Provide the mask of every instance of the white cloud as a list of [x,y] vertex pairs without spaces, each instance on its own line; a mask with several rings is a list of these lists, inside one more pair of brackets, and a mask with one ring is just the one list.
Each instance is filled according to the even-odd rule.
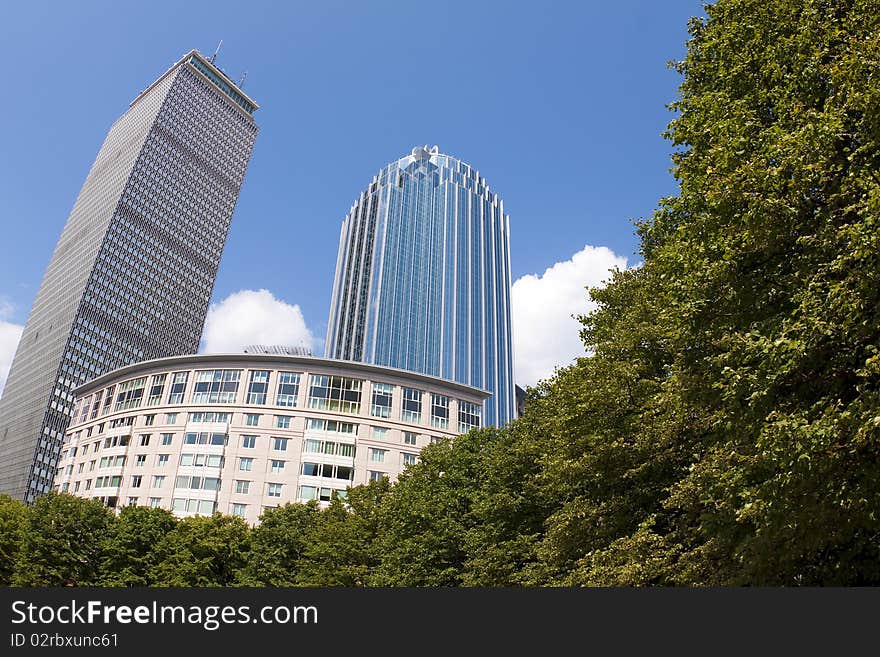
[[201,353],[241,353],[244,347],[252,344],[302,346],[313,349],[315,339],[306,324],[299,306],[289,304],[277,298],[267,289],[255,290],[243,290],[230,295],[220,302],[211,306],[208,312],[202,338]]
[[15,352],[23,330],[23,326],[12,323],[5,320],[13,316],[14,308],[13,304],[4,298],[0,296],[0,396],[2,393]]
[[531,274],[523,276],[514,282],[511,292],[511,312],[512,316],[516,383],[521,386],[534,385],[538,380],[550,377],[556,368],[570,364],[577,357],[586,354],[579,336],[581,325],[573,316],[584,314],[595,308],[595,304],[590,301],[586,287],[596,287],[607,281],[613,268],[626,269],[627,258],[617,255],[606,247],[596,247],[587,245],[568,260],[556,263],[539,276]]

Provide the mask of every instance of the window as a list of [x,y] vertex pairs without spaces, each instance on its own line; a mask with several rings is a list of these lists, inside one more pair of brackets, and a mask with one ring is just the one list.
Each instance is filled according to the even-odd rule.
[[401,460],[402,466],[414,465],[417,461],[417,455],[410,453],[401,453]]
[[147,405],[150,406],[156,405],[160,403],[162,393],[167,376],[167,374],[163,373],[161,374],[157,374],[152,377]]
[[99,468],[116,467],[124,467],[126,460],[126,456],[122,455],[116,455],[114,456],[102,457],[100,460]]
[[128,500],[128,506],[136,506],[138,502],[138,498],[136,497],[129,497]]
[[193,404],[208,403],[234,403],[237,393],[241,370],[203,370],[196,372],[195,383],[192,399]]
[[115,386],[111,386],[106,389],[102,411],[102,414],[105,414],[109,412],[112,403]]
[[320,470],[320,464],[315,463],[303,462],[301,470],[302,475],[309,476],[319,476]]
[[371,462],[375,462],[379,463],[384,462],[385,455],[387,450],[376,449],[371,447],[369,450],[369,459]]
[[164,467],[168,465],[169,459],[169,454],[157,454],[156,467]]
[[164,487],[164,482],[166,478],[165,475],[154,475],[152,485],[153,488],[160,488]]
[[444,429],[448,428],[449,424],[449,397],[431,393],[431,426]]
[[140,454],[136,456],[136,460],[135,465],[137,467],[142,467],[145,465],[146,459],[146,454]]
[[286,438],[273,437],[273,449],[277,451],[287,451],[288,439]]
[[173,438],[174,433],[162,433],[161,436],[161,446],[168,446],[172,444]]
[[226,444],[226,435],[222,433],[216,433],[203,432],[199,433],[186,433],[184,439],[184,445],[210,445],[221,446]]
[[239,471],[251,471],[253,466],[254,458],[240,457],[239,460]]
[[97,428],[96,432],[99,434],[100,434],[103,432],[104,428],[104,423],[100,423]]
[[357,434],[358,425],[353,423],[341,422],[335,420],[309,419],[307,423],[307,430],[318,431],[325,431],[350,434]]
[[311,408],[338,411],[349,413],[359,413],[360,409],[362,381],[345,377],[321,375],[310,375],[310,383],[308,405]]
[[143,395],[146,382],[146,377],[129,380],[120,385],[117,393],[114,411],[126,410],[136,408],[140,405]]
[[249,380],[246,401],[247,404],[266,404],[266,395],[268,387],[269,371],[252,370],[249,375]]
[[276,416],[276,428],[290,428],[290,420],[291,420],[290,416]]
[[235,492],[239,494],[248,494],[250,481],[246,480],[236,480],[235,485]]
[[417,443],[417,434],[410,432],[404,432],[403,440],[404,444],[409,445],[415,446]]
[[232,503],[232,515],[243,518],[246,514],[246,510],[247,506],[244,504],[236,503]]
[[161,503],[161,498],[153,497],[151,497],[149,501],[149,506],[152,508],[159,508]]
[[140,437],[140,446],[149,446],[151,435],[152,434],[141,434]]
[[[91,396],[89,396],[79,402],[81,411],[79,419],[79,423],[85,422],[88,418],[88,414],[90,406]],[[72,417],[75,418],[76,416],[76,412],[74,412]]]
[[175,512],[182,513],[196,513],[204,515],[212,515],[216,510],[216,503],[208,500],[190,499],[174,498],[172,504],[172,508]]
[[131,479],[131,487],[133,488],[137,488],[141,486],[142,479],[142,475],[133,475]]
[[218,468],[223,466],[223,457],[218,454],[199,454],[183,453],[180,459],[180,466],[201,467],[213,467]]
[[387,440],[389,430],[387,428],[377,427],[372,427],[372,438],[375,440]]
[[286,461],[282,460],[276,460],[272,459],[271,462],[270,472],[275,473],[282,473],[284,469]]
[[89,478],[87,481],[86,479],[84,490],[90,490],[92,482],[91,478],[90,480]]
[[337,443],[337,456],[353,457],[355,452],[355,447],[353,444],[341,443]]
[[375,417],[386,418],[390,418],[391,414],[392,395],[393,387],[391,384],[379,383],[373,383],[372,388],[371,415]]
[[459,433],[465,433],[474,428],[479,428],[481,425],[481,417],[482,407],[477,404],[464,401],[459,401]]
[[80,462],[78,466],[78,473],[82,473],[84,469],[85,463],[86,462]]
[[295,407],[297,401],[298,391],[301,374],[293,372],[279,372],[279,378],[278,389],[276,399],[276,405],[284,407]]
[[166,413],[165,419],[165,423],[168,424],[176,424],[177,422],[177,418],[178,414],[176,413]]
[[190,414],[189,423],[228,423],[230,418],[230,413],[214,412],[195,412]]
[[195,490],[208,490],[215,491],[219,489],[220,485],[220,479],[213,477],[207,477],[183,475],[176,478],[175,483],[175,488],[183,488]]
[[403,396],[401,416],[404,421],[415,423],[419,423],[421,416],[421,398],[422,394],[420,390],[403,387]]
[[97,460],[91,460],[90,463],[89,471],[93,471],[95,469],[96,461]]
[[255,445],[257,436],[253,435],[242,435],[242,448],[255,448]]
[[78,492],[80,488],[80,482],[77,481],[76,483],[75,481],[74,492]]
[[376,471],[369,471],[369,481],[379,481],[382,479],[387,477],[387,473]]
[[177,372],[173,374],[172,383],[170,389],[168,401],[169,404],[181,404],[184,400],[184,395],[188,377],[188,372]]
[[[339,465],[337,466],[333,466],[333,474],[325,474],[325,476],[330,476],[334,478],[339,479],[351,481],[353,478],[353,468],[349,466],[343,466]],[[325,468],[329,467],[325,463]]]
[[282,487],[283,485],[279,483],[267,483],[267,497],[281,497]]
[[312,439],[307,439],[303,441],[303,452],[321,453],[322,449],[323,441]]
[[155,414],[145,415],[145,426],[151,426],[153,425],[155,420]]
[[311,486],[299,486],[298,498],[302,501],[307,501],[317,499],[317,487]]
[[245,414],[246,423],[245,421],[246,426],[258,426],[260,414]]

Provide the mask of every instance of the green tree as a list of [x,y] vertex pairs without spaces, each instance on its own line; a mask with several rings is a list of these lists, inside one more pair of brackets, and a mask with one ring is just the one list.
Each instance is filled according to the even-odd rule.
[[89,500],[62,493],[51,492],[36,499],[28,509],[25,530],[16,562],[13,584],[19,586],[39,586],[46,587],[95,585],[102,557],[102,537],[115,520],[113,513],[97,500]]
[[177,521],[171,512],[162,509],[136,506],[127,506],[121,510],[115,522],[111,524],[103,538],[103,555],[99,584],[103,586],[146,586],[151,583],[148,579],[148,573],[155,564],[157,555],[154,549],[170,530],[176,526]]
[[155,547],[154,563],[149,569],[147,578],[153,586],[174,587],[202,587],[229,586],[236,583],[237,573],[246,565],[249,537],[249,526],[240,518],[216,513],[212,516],[194,516],[183,519],[162,537]]
[[0,586],[7,586],[11,584],[18,553],[23,540],[27,521],[27,506],[22,502],[4,494],[0,496]]
[[313,529],[319,514],[316,503],[307,504],[289,503],[279,507],[266,509],[260,517],[260,523],[252,529],[250,536],[250,548],[246,565],[239,575],[239,583],[248,586],[294,586],[297,581],[298,565],[307,543],[308,537]]
[[297,572],[297,586],[367,586],[372,584],[379,561],[376,543],[379,533],[379,514],[381,505],[392,486],[385,478],[381,480],[350,488],[346,500],[334,498],[326,509],[322,510],[308,532]]

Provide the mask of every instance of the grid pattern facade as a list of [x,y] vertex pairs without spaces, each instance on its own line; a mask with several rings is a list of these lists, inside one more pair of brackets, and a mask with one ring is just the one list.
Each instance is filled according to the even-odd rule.
[[[99,498],[110,507],[133,505],[162,507],[182,516],[219,512],[240,516],[254,524],[266,507],[317,500],[322,504],[347,493],[347,487],[383,477],[394,479],[408,466],[417,462],[422,447],[481,425],[480,411],[487,392],[427,376],[369,365],[307,357],[245,354],[226,356],[205,355],[172,357],[128,366],[76,389],[75,412],[67,432],[53,482],[56,489],[76,495]],[[425,409],[433,406],[433,400],[445,400],[444,416],[452,421],[443,426],[427,413],[415,418],[407,414],[404,401],[415,393]],[[224,395],[205,402],[203,382],[221,380]],[[186,381],[181,390],[173,388],[174,381]],[[331,400],[326,404],[313,404],[312,399]]]
[[258,129],[250,113],[221,90],[191,62],[209,63],[192,51],[135,99],[128,111],[114,123],[89,173],[61,235],[37,295],[12,364],[0,406],[0,491],[29,501],[51,487],[62,439],[70,419],[74,388],[88,380],[126,364],[152,358],[196,351],[227,232]]
[[484,178],[465,162],[424,147],[382,169],[354,203],[342,226],[326,343],[328,356],[389,366],[432,375],[488,390],[493,394],[485,403],[485,423],[502,426],[515,416],[510,307],[509,216],[504,213],[503,202],[490,190]]

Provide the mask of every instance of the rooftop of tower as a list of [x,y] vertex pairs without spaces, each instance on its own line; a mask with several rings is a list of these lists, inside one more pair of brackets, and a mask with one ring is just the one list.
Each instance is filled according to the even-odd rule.
[[240,87],[221,69],[211,61],[200,54],[197,50],[193,49],[176,62],[164,73],[145,89],[132,101],[131,106],[163,79],[181,66],[188,63],[202,75],[213,86],[250,117],[260,107],[254,100],[244,93]]

